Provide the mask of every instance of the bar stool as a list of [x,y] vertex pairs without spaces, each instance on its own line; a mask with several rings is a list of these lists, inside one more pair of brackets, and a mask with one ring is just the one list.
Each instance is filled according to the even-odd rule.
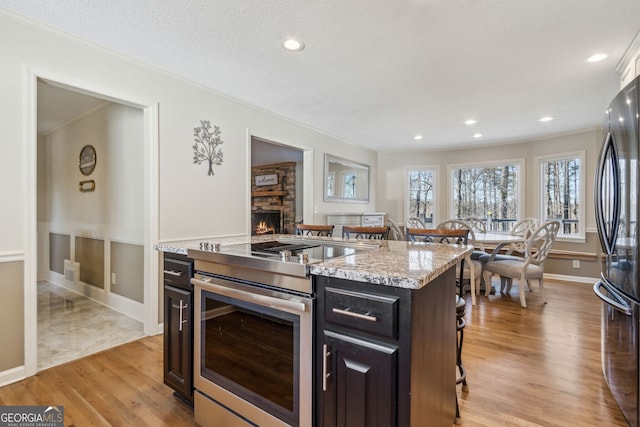
[[[466,392],[468,391],[468,387],[466,379],[466,371],[462,363],[462,350],[464,334],[464,330],[466,323],[464,318],[466,306],[466,300],[463,298],[456,294],[456,328],[457,338],[456,365],[458,373],[457,374],[456,385],[462,383],[462,391]],[[454,422],[456,424],[461,424],[457,393],[456,391],[456,414]]]

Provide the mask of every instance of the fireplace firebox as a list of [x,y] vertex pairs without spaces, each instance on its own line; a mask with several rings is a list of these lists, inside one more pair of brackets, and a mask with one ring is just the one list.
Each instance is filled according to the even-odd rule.
[[282,225],[282,211],[254,211],[252,214],[252,235],[279,234],[281,233]]

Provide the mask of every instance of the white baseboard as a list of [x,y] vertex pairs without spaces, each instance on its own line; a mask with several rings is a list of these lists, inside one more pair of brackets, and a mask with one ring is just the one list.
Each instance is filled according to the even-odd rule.
[[26,378],[26,371],[24,366],[21,366],[14,368],[0,372],[0,387],[20,381]]
[[544,279],[554,281],[564,281],[571,282],[588,284],[592,285],[600,279],[596,278],[567,275],[552,274],[544,273]]
[[163,334],[164,332],[164,323],[159,323],[156,328],[154,336],[155,335]]
[[97,288],[82,282],[75,284],[65,279],[64,275],[51,271],[49,273],[48,280],[53,283],[78,294],[88,298],[113,310],[118,312],[144,323],[144,304],[138,302],[110,292],[106,292],[102,289]]

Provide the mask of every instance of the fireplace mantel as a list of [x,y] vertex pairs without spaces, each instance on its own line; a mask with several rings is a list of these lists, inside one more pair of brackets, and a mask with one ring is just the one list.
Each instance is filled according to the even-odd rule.
[[268,190],[264,191],[253,191],[251,195],[253,196],[251,197],[272,197],[270,196],[279,197],[285,196],[289,193],[287,191],[273,190]]

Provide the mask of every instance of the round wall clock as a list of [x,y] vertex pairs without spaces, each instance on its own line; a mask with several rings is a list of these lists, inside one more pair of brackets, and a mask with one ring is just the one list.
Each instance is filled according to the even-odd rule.
[[94,171],[96,164],[97,159],[96,156],[96,152],[94,147],[90,145],[85,145],[81,150],[79,158],[79,169],[83,175],[90,175]]

